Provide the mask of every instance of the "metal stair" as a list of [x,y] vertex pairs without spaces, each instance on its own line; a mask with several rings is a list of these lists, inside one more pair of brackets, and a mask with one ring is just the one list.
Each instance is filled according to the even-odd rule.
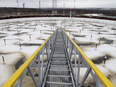
[[47,77],[45,82],[46,82],[44,86],[45,87],[74,87],[72,81],[70,71],[71,73],[70,69],[71,70],[69,66],[69,61],[67,57],[67,53],[65,52],[67,52],[65,48],[64,38],[63,37],[62,30],[59,29],[57,33],[55,41],[53,45],[53,50],[51,58],[50,65],[48,68],[49,68],[48,71]]

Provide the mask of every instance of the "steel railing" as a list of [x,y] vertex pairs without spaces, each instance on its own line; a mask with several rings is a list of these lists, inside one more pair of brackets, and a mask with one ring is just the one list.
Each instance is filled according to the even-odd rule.
[[[46,73],[45,73],[47,69],[47,67],[49,63],[49,59],[52,52],[52,50],[56,35],[58,30],[56,30],[41,46],[37,49],[23,65],[14,73],[11,77],[3,86],[4,87],[10,87],[14,86],[17,87],[21,87],[22,81],[28,71],[30,74],[30,75],[32,78],[36,87],[41,87],[43,82],[44,82],[44,78]],[[101,83],[102,84],[106,87],[114,87],[113,85],[106,77],[97,67],[87,56],[79,47],[66,33],[63,29],[62,31],[64,39],[65,47],[68,53],[68,57],[70,61],[69,62],[72,68],[71,67],[73,74],[75,87],[82,87],[89,74],[91,74],[94,80],[95,80],[96,86],[97,87],[101,87]],[[87,70],[81,82],[78,80],[80,80],[79,75],[80,77],[80,69],[83,67],[87,68]],[[32,69],[32,67],[38,67],[38,74],[39,84],[37,81],[34,76]],[[45,65],[44,63],[44,58],[46,54],[47,56],[47,61]],[[72,63],[72,56],[74,56],[74,63]],[[42,56],[41,60],[40,61],[40,56]],[[78,59],[77,61],[77,57],[78,55]],[[78,64],[77,62],[78,60]]]
[[[21,87],[22,81],[22,80],[25,76],[27,72],[29,72],[36,86],[36,87],[40,86],[40,83],[41,84],[44,77],[45,69],[42,68],[45,68],[45,64],[43,64],[44,59],[45,55],[47,55],[47,59],[49,59],[50,55],[52,49],[51,49],[53,45],[53,42],[55,38],[57,32],[57,28],[54,33],[51,34],[51,36],[49,36],[43,44],[31,55],[27,61],[25,61],[25,63],[14,73],[11,77],[2,87],[13,87],[13,86],[17,87]],[[38,84],[35,78],[32,70],[31,67],[38,67],[39,84]],[[43,63],[40,63],[40,57],[42,54],[42,58],[41,62]],[[35,62],[38,61],[38,64]]]
[[[70,60],[71,62],[71,58],[73,54],[75,59],[75,64],[72,64],[73,69],[75,69],[74,75],[75,77],[75,83],[76,87],[82,87],[82,86],[87,78],[89,74],[91,74],[96,83],[96,87],[101,87],[101,83],[106,87],[114,87],[114,86],[106,77],[97,67],[87,56],[80,48],[68,35],[65,31],[66,30],[63,30],[63,34],[65,39],[65,43],[67,48]],[[87,70],[80,84],[79,82],[80,68],[82,67],[86,67],[87,69]],[[76,55],[77,56],[79,56],[77,61]],[[78,66],[78,71],[77,69]],[[77,62],[78,60],[78,64]]]

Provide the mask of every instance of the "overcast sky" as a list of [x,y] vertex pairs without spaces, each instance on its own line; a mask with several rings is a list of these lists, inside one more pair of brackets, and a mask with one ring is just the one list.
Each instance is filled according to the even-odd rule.
[[[116,8],[116,0],[76,0],[76,6],[75,7],[78,8],[91,8],[89,7],[95,8],[93,7],[98,8]],[[19,4],[19,7],[23,7],[22,3],[25,3],[25,7],[36,8],[40,7],[39,6],[39,1],[41,1],[41,7],[45,7],[43,8],[48,7],[52,7],[52,0],[18,0]],[[0,0],[0,7],[17,7],[17,0]],[[74,8],[74,4],[74,0],[57,0],[57,7],[60,8],[58,7],[63,7],[63,3],[65,3],[65,7],[68,8]]]

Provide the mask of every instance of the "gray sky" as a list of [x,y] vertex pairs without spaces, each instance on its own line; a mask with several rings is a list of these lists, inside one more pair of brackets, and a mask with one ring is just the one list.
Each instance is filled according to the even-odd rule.
[[[92,7],[103,8],[116,8],[116,0],[76,0],[76,8],[88,8]],[[41,7],[52,7],[52,0],[18,0],[19,4],[19,7],[23,7],[22,3],[25,3],[25,7],[38,8],[39,6],[39,1],[41,1]],[[0,0],[0,7],[17,7],[17,0]],[[63,7],[63,3],[65,3],[65,7],[68,8],[74,8],[74,0],[57,0],[57,7]]]

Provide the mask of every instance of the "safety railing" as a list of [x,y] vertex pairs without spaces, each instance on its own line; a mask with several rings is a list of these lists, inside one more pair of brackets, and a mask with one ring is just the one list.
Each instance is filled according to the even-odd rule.
[[[75,83],[76,87],[82,87],[89,74],[91,74],[91,75],[93,78],[96,84],[96,87],[101,87],[101,83],[102,84],[106,87],[114,87],[114,86],[107,78],[97,67],[87,56],[74,41],[69,37],[67,33],[63,30],[63,34],[65,42],[66,48],[68,52],[68,54],[72,68],[73,68],[73,75],[75,79]],[[87,70],[80,83],[79,79],[80,81],[79,75],[80,77],[80,69],[84,67],[88,69]],[[74,56],[74,63],[72,63],[72,56]]]
[[[43,81],[43,79],[45,75],[46,67],[49,61],[49,59],[52,49],[53,44],[55,40],[54,40],[56,36],[57,32],[57,28],[56,30],[52,35],[51,33],[51,37],[50,35],[48,39],[47,37],[47,39],[35,52],[31,55],[27,61],[25,61],[25,63],[14,73],[11,77],[2,87],[14,87],[12,86],[17,87],[21,87],[23,78],[24,78],[27,73],[30,73],[30,77],[31,76],[34,83],[36,87],[40,87]],[[38,67],[38,74],[39,84],[37,81],[33,73],[33,72],[32,68],[34,67]],[[47,56],[47,62],[45,65],[44,62],[45,56]]]
[[[47,67],[49,63],[50,59],[49,59],[52,53],[52,50],[56,35],[57,35],[57,29],[56,32],[55,32],[40,46],[31,56],[18,70],[14,73],[11,77],[3,86],[4,87],[13,87],[13,86],[17,87],[21,87],[23,78],[24,78],[27,73],[30,73],[30,77],[31,76],[36,87],[41,87],[44,81],[44,80],[46,73],[47,69],[48,71]],[[69,61],[72,68],[71,67],[73,74],[75,87],[82,87],[89,74],[91,74],[96,83],[96,87],[101,87],[101,83],[102,84],[106,87],[114,87],[113,85],[106,77],[97,67],[86,55],[72,39],[68,36],[64,30],[62,30],[63,35],[64,39],[63,37],[65,43],[65,47],[68,53],[68,57],[70,61]],[[83,78],[80,83],[80,77],[79,79],[80,73],[80,69],[84,67],[88,69],[87,70]],[[38,78],[39,82],[37,82],[37,81],[33,73],[33,72],[32,68],[34,67],[38,67]],[[73,64],[72,61],[72,57],[73,55],[75,60]],[[47,57],[47,61],[48,62],[44,63],[44,59],[46,59],[45,56]],[[77,57],[78,55],[78,59]],[[78,64],[77,62],[78,60]]]

